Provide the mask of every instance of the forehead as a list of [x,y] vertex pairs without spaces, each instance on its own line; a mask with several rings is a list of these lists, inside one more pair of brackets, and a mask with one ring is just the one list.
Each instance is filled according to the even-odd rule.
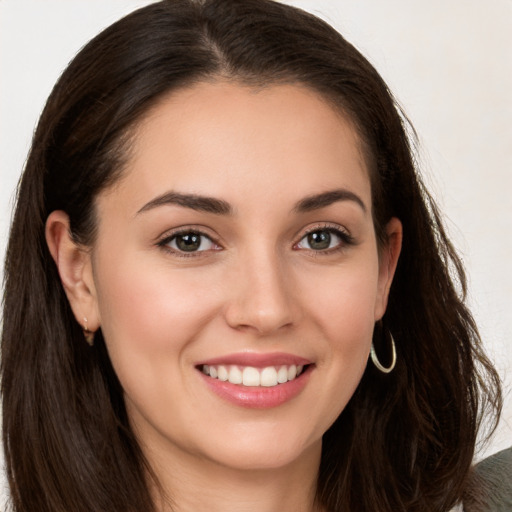
[[219,81],[201,83],[171,93],[158,102],[135,128],[131,153],[120,187],[131,187],[136,204],[160,193],[165,189],[215,196],[230,200],[230,195],[254,195],[259,192],[270,197],[275,190],[286,190],[288,194],[300,196],[340,187],[357,188],[359,194],[369,194],[369,182],[367,169],[360,139],[351,122],[317,93],[301,85],[274,85],[257,89],[236,83]]

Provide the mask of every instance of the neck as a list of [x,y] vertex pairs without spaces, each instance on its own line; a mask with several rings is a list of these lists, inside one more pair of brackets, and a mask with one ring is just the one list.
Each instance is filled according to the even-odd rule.
[[194,460],[194,457],[173,457],[167,460],[165,456],[151,457],[149,461],[153,467],[159,482],[160,492],[154,492],[159,496],[156,501],[158,512],[194,512],[198,510],[208,510],[212,512],[276,512],[320,512],[315,503],[316,484],[320,459],[321,448],[320,444],[311,447],[296,460],[284,467],[259,469],[241,469],[226,467],[205,459]]

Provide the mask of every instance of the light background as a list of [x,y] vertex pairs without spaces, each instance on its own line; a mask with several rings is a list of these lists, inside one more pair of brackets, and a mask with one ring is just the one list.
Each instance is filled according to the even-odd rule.
[[[423,172],[446,217],[448,229],[465,262],[470,280],[470,301],[486,347],[504,380],[506,397],[504,415],[492,442],[480,451],[478,458],[512,445],[512,337],[510,333],[512,316],[512,144],[512,0],[429,0],[300,0],[287,2],[315,13],[333,25],[375,65],[409,115],[420,136]],[[152,2],[141,0],[0,0],[0,254],[3,261],[15,187],[27,153],[35,123],[51,88],[67,63],[85,42],[106,26],[135,8]]]

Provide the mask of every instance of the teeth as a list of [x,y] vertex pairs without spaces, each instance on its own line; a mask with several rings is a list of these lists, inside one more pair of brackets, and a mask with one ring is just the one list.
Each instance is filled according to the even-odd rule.
[[278,382],[277,377],[277,370],[273,367],[265,367],[261,372],[260,380],[261,386],[268,387],[276,386]]
[[217,378],[222,381],[227,381],[229,376],[228,372],[225,366],[219,366],[217,372]]
[[288,370],[286,366],[281,366],[278,371],[277,374],[277,379],[278,383],[284,383],[288,381]]
[[[244,386],[260,386],[260,375],[259,371],[255,368],[251,367],[245,367],[242,373],[243,377],[242,382]],[[211,373],[210,371],[210,376],[212,376]]]
[[293,380],[303,372],[303,365],[284,365],[277,367],[271,366],[259,369],[251,366],[241,368],[235,365],[228,366],[222,365],[216,366],[202,365],[201,371],[212,378],[216,378],[222,381],[228,381],[233,384],[241,384],[245,386],[260,387],[272,387]]
[[237,384],[242,384],[243,379],[242,372],[237,366],[231,366],[229,370],[228,376],[228,380],[230,383]]

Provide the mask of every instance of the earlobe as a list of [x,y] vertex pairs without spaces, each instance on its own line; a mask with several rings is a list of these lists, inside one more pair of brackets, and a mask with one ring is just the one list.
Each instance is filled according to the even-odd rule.
[[100,322],[92,271],[91,255],[86,249],[75,242],[71,235],[69,227],[69,216],[63,211],[54,211],[49,216],[46,222],[45,236],[48,247],[57,267],[62,284],[71,307],[78,323],[84,327],[83,320],[87,318],[87,329],[93,332],[99,328]]
[[398,218],[392,218],[386,226],[386,233],[387,239],[385,244],[380,253],[379,270],[379,278],[377,298],[375,308],[375,321],[380,320],[385,312],[387,305],[389,293],[398,262],[399,257],[402,245],[403,231],[402,224]]

